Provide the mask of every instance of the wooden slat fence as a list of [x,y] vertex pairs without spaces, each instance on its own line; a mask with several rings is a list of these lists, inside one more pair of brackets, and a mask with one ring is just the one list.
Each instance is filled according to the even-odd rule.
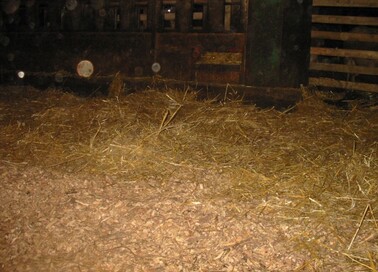
[[[309,84],[313,85],[331,88],[373,92],[378,92],[378,0],[313,0],[313,9],[312,22],[313,28],[311,32],[312,45],[311,50],[310,75]],[[346,44],[353,45],[352,49]]]

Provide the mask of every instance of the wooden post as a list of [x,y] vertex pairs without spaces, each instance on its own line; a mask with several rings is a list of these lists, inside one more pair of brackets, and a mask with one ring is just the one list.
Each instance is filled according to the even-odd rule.
[[157,59],[157,33],[161,28],[162,0],[149,0],[148,5],[149,3],[148,12],[148,21],[151,28],[151,54],[154,61],[155,63]]
[[120,29],[123,30],[130,30],[131,26],[131,17],[132,1],[128,0],[121,0],[120,3]]
[[241,2],[241,6],[242,12],[241,10],[242,17],[241,19],[242,29],[240,29],[240,31],[245,32],[247,28],[248,20],[247,21],[248,15],[248,1],[246,0],[242,0]]
[[224,0],[208,0],[208,6],[209,10],[208,14],[209,22],[209,31],[212,32],[223,32],[224,30]]
[[191,14],[192,8],[191,1],[183,0],[177,0],[176,7],[176,16],[178,24],[178,30],[181,32],[189,32],[189,31],[191,27],[191,22],[192,12]]
[[150,1],[151,5],[151,8],[153,12],[154,16],[153,17],[153,21],[152,28],[156,31],[158,31],[162,29],[162,0],[152,0]]

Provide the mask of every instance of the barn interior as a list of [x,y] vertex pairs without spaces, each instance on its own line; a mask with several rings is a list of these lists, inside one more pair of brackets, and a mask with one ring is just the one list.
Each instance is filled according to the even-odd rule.
[[1,0],[0,27],[0,207],[0,271],[349,271],[378,271],[378,0],[21,0]]
[[[1,58],[0,83],[15,82],[20,79],[17,74],[20,70],[26,75],[20,80],[44,87],[54,84],[60,87],[69,86],[86,86],[90,91],[91,83],[102,86],[103,93],[116,74],[120,73],[131,91],[149,85],[154,75],[166,79],[165,84],[175,81],[180,85],[201,86],[219,93],[228,84],[236,85],[243,95],[261,103],[261,97],[280,100],[287,106],[285,98],[298,100],[298,87],[312,85],[324,87],[328,90],[348,90],[373,93],[377,92],[377,9],[374,1],[335,4],[327,1],[281,1],[269,3],[262,1],[231,0],[213,1],[204,0],[180,1],[171,0],[161,1],[152,0],[118,1],[95,0],[91,1],[39,1],[3,0],[0,20],[1,42],[0,54]],[[270,88],[281,88],[274,92]]]
[[[238,85],[238,88],[249,86],[264,88],[243,88],[244,93],[247,89],[259,101],[266,96],[266,87],[282,87],[277,96],[286,107],[289,103],[285,98],[298,100],[298,91],[291,89],[307,82],[306,70],[310,40],[309,24],[310,20],[309,1],[292,5],[289,0],[284,3],[272,3],[268,5],[263,1],[202,1],[102,1],[3,1],[2,24],[2,56],[1,82],[17,81],[16,71],[26,72],[22,82],[30,82],[45,87],[54,84],[60,86],[87,86],[92,83],[96,85],[109,85],[115,74],[120,73],[125,79],[130,91],[141,85],[142,89],[149,85],[153,76],[158,76],[180,85],[198,86],[218,92],[222,92],[227,84]],[[81,69],[92,69],[87,77],[77,79],[79,63],[85,60],[90,61],[91,68],[84,66]],[[159,64],[159,71],[153,71],[151,67],[155,63]],[[271,12],[275,16],[265,17],[267,11]],[[300,16],[290,16],[288,10]],[[274,99],[271,91],[267,98]],[[259,29],[251,33],[250,28]],[[248,10],[252,11],[248,18]]]

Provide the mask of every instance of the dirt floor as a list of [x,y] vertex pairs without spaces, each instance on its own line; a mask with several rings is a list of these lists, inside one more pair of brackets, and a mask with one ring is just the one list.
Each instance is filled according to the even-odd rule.
[[112,98],[101,97],[85,98],[53,89],[39,91],[32,88],[12,86],[0,88],[0,271],[378,271],[378,163],[377,159],[378,137],[378,109],[355,103],[348,109],[341,109],[322,103],[322,97],[313,93],[304,93],[304,100],[287,111],[261,109],[235,101],[197,101],[193,91],[153,90]]

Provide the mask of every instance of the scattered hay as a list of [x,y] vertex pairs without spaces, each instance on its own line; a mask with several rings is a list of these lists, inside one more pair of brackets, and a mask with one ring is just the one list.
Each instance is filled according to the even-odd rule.
[[[220,104],[213,101],[197,101],[195,91],[150,90],[125,96],[117,95],[118,99],[89,98],[85,99],[54,90],[39,92],[31,89],[13,92],[9,88],[1,90],[0,109],[0,159],[3,169],[21,169],[25,167],[86,177],[83,187],[93,191],[89,194],[79,190],[81,180],[60,182],[54,197],[54,185],[47,182],[49,189],[32,204],[54,202],[53,211],[59,216],[52,222],[44,222],[51,228],[67,225],[78,233],[83,224],[89,222],[85,234],[91,243],[83,252],[90,258],[99,253],[93,246],[94,242],[114,258],[113,264],[125,262],[125,254],[134,260],[134,269],[158,269],[169,267],[168,271],[187,271],[218,269],[225,263],[240,272],[247,268],[262,271],[320,271],[356,270],[377,271],[378,233],[377,219],[378,173],[377,157],[378,135],[378,112],[367,108],[339,109],[326,104],[310,92],[305,92],[303,100],[290,111],[283,112],[235,103]],[[68,235],[78,238],[70,243],[70,248],[56,249],[67,253],[82,250],[77,242],[82,237],[56,228],[55,244]],[[99,241],[94,233],[101,230],[92,226],[93,218],[101,218],[103,236],[115,226],[121,231]],[[136,232],[151,249],[145,248],[147,255],[141,255],[143,246],[136,243],[134,234],[129,241],[125,232]],[[89,209],[93,216],[86,213],[84,218],[72,219],[67,212],[74,212],[71,203],[77,205],[76,212]],[[131,242],[130,246],[122,246],[115,256],[109,253],[113,249],[112,239]],[[102,187],[89,178],[103,175],[112,180]],[[116,213],[129,214],[130,228],[125,227],[126,221],[108,216]],[[12,229],[13,247],[28,247],[24,242],[17,243],[17,231]],[[96,264],[99,270],[131,269],[131,264],[109,268]],[[2,185],[8,192],[14,179],[3,174],[8,183]],[[64,200],[64,209],[68,214],[62,215],[58,209],[61,196]],[[59,259],[53,259],[49,267],[59,267]],[[78,259],[83,267],[92,267],[85,259]],[[103,201],[109,201],[108,209],[102,213]],[[24,177],[19,187],[25,186],[32,190]],[[32,186],[41,186],[46,178],[41,178]],[[22,206],[23,196],[17,193],[18,205]],[[13,221],[7,212],[3,212],[8,223]],[[198,232],[199,225],[209,230]],[[104,191],[114,189],[111,196]],[[155,238],[162,248],[153,243]],[[10,199],[5,193],[1,199]],[[172,237],[167,237],[167,228]],[[36,215],[42,221],[47,219]]]

